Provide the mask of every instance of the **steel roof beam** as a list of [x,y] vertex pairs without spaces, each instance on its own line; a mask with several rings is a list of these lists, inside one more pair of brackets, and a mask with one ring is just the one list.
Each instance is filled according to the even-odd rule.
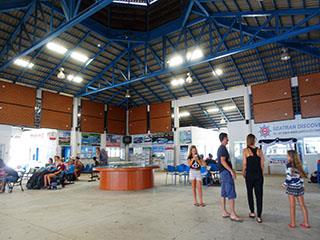
[[78,42],[73,48],[69,50],[61,60],[51,71],[39,84],[39,87],[43,87],[48,79],[54,74],[55,74],[58,69],[68,60],[74,50],[78,48],[84,40],[88,38],[90,34],[90,32],[87,32]]
[[15,11],[27,8],[32,4],[30,0],[2,0],[0,6],[0,13],[3,12]]
[[62,23],[58,28],[53,31],[49,33],[30,47],[21,52],[16,56],[12,58],[8,61],[0,66],[0,71],[12,64],[15,60],[28,54],[41,47],[52,40],[57,37],[68,29],[83,21],[85,19],[89,17],[102,9],[111,3],[112,3],[112,0],[99,0],[101,1],[97,1],[84,11],[77,16],[73,18],[69,21],[65,23]]
[[200,108],[201,112],[205,115],[205,117],[209,119],[209,123],[210,121],[212,125],[216,128],[220,129],[220,127],[211,117],[205,109],[203,109],[203,107],[199,104],[196,105]]
[[234,100],[233,98],[230,98],[232,102],[236,107],[238,112],[242,118],[243,119],[245,119],[243,114],[241,112]]
[[36,2],[37,1],[33,0],[31,4],[28,9],[24,15],[21,19],[18,25],[16,26],[15,27],[14,31],[12,32],[7,40],[3,46],[3,47],[0,52],[0,59],[4,59],[4,55],[10,51],[9,47],[12,47],[13,43],[16,39],[19,33],[21,33],[22,30],[24,25],[29,19],[31,15],[34,11],[36,7]]
[[[175,68],[174,68],[175,71],[194,66],[199,64],[204,63],[236,54],[269,44],[285,40],[294,36],[310,32],[311,31],[320,30],[320,25],[313,25],[303,29],[286,32],[274,37],[266,39],[253,43],[249,45],[245,45],[226,51],[210,55],[198,61],[193,62],[189,62]],[[148,78],[170,73],[173,69],[171,68],[165,68],[137,78],[131,80],[130,83],[144,80]],[[112,88],[117,87],[128,84],[129,83],[120,83],[115,85],[89,92],[82,94],[85,96],[92,94]]]
[[[175,99],[177,99],[177,97],[175,95],[168,86],[164,83],[163,82],[160,78],[156,77],[154,78],[162,85],[164,89],[168,91],[171,96]],[[136,59],[139,63],[143,65],[141,58],[134,52],[133,51],[133,55],[137,58]],[[147,71],[150,71],[149,65],[148,67],[146,64]]]

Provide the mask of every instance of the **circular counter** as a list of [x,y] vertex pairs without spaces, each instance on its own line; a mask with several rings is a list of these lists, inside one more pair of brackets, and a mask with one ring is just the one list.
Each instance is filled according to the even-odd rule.
[[99,188],[103,190],[122,191],[128,191],[141,190],[151,188],[154,186],[154,181],[153,170],[160,167],[156,166],[149,166],[145,167],[139,167],[117,168],[111,168],[103,167],[94,169],[100,172],[100,183]]

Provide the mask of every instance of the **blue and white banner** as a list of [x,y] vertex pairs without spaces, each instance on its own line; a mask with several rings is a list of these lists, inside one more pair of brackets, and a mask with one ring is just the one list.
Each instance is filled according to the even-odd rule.
[[320,136],[320,118],[301,119],[300,115],[295,117],[297,118],[293,120],[274,122],[259,124],[253,124],[253,132],[258,139],[264,139],[285,138],[291,138],[289,137],[300,138],[318,136]]

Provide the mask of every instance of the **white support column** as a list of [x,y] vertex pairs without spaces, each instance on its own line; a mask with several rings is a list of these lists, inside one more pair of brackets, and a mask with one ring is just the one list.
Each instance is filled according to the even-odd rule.
[[[100,145],[101,143],[101,148],[107,149],[106,148],[106,131],[105,129],[103,134],[101,134],[101,140]],[[108,107],[106,103],[104,106],[104,121],[106,121],[105,117],[105,113],[108,109]],[[105,125],[105,122],[104,123]]]
[[176,100],[172,102],[172,105],[174,109],[174,129],[175,129],[174,133],[174,137],[175,153],[174,165],[178,164],[179,163],[180,153],[179,128],[179,107]]
[[251,115],[251,106],[250,101],[251,87],[249,86],[250,87],[246,87],[244,93],[244,106],[245,118],[246,122],[249,122],[249,124],[247,124],[247,129],[248,133],[252,133]]
[[75,128],[77,128],[78,120],[78,114],[81,114],[78,112],[78,108],[80,105],[80,98],[73,97],[73,114],[72,121],[71,140],[71,156],[74,157],[75,157],[80,154],[81,150],[80,148],[81,146],[81,135],[80,131]]
[[[129,110],[126,110],[126,130],[125,132],[127,137],[129,134]],[[129,144],[126,144],[125,147],[125,161],[129,161]]]

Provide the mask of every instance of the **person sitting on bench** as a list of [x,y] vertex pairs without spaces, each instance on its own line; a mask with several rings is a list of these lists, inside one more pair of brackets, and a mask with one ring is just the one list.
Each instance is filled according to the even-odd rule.
[[50,188],[50,186],[52,178],[56,177],[59,174],[65,170],[65,166],[63,162],[59,156],[55,156],[54,159],[55,159],[55,163],[57,170],[55,172],[44,175],[44,188]]
[[4,192],[5,190],[6,183],[10,182],[15,183],[18,179],[19,177],[18,172],[11,168],[5,165],[4,161],[1,158],[0,161],[0,168],[2,173],[0,174],[4,175],[4,178],[2,182],[2,186],[1,191]]

